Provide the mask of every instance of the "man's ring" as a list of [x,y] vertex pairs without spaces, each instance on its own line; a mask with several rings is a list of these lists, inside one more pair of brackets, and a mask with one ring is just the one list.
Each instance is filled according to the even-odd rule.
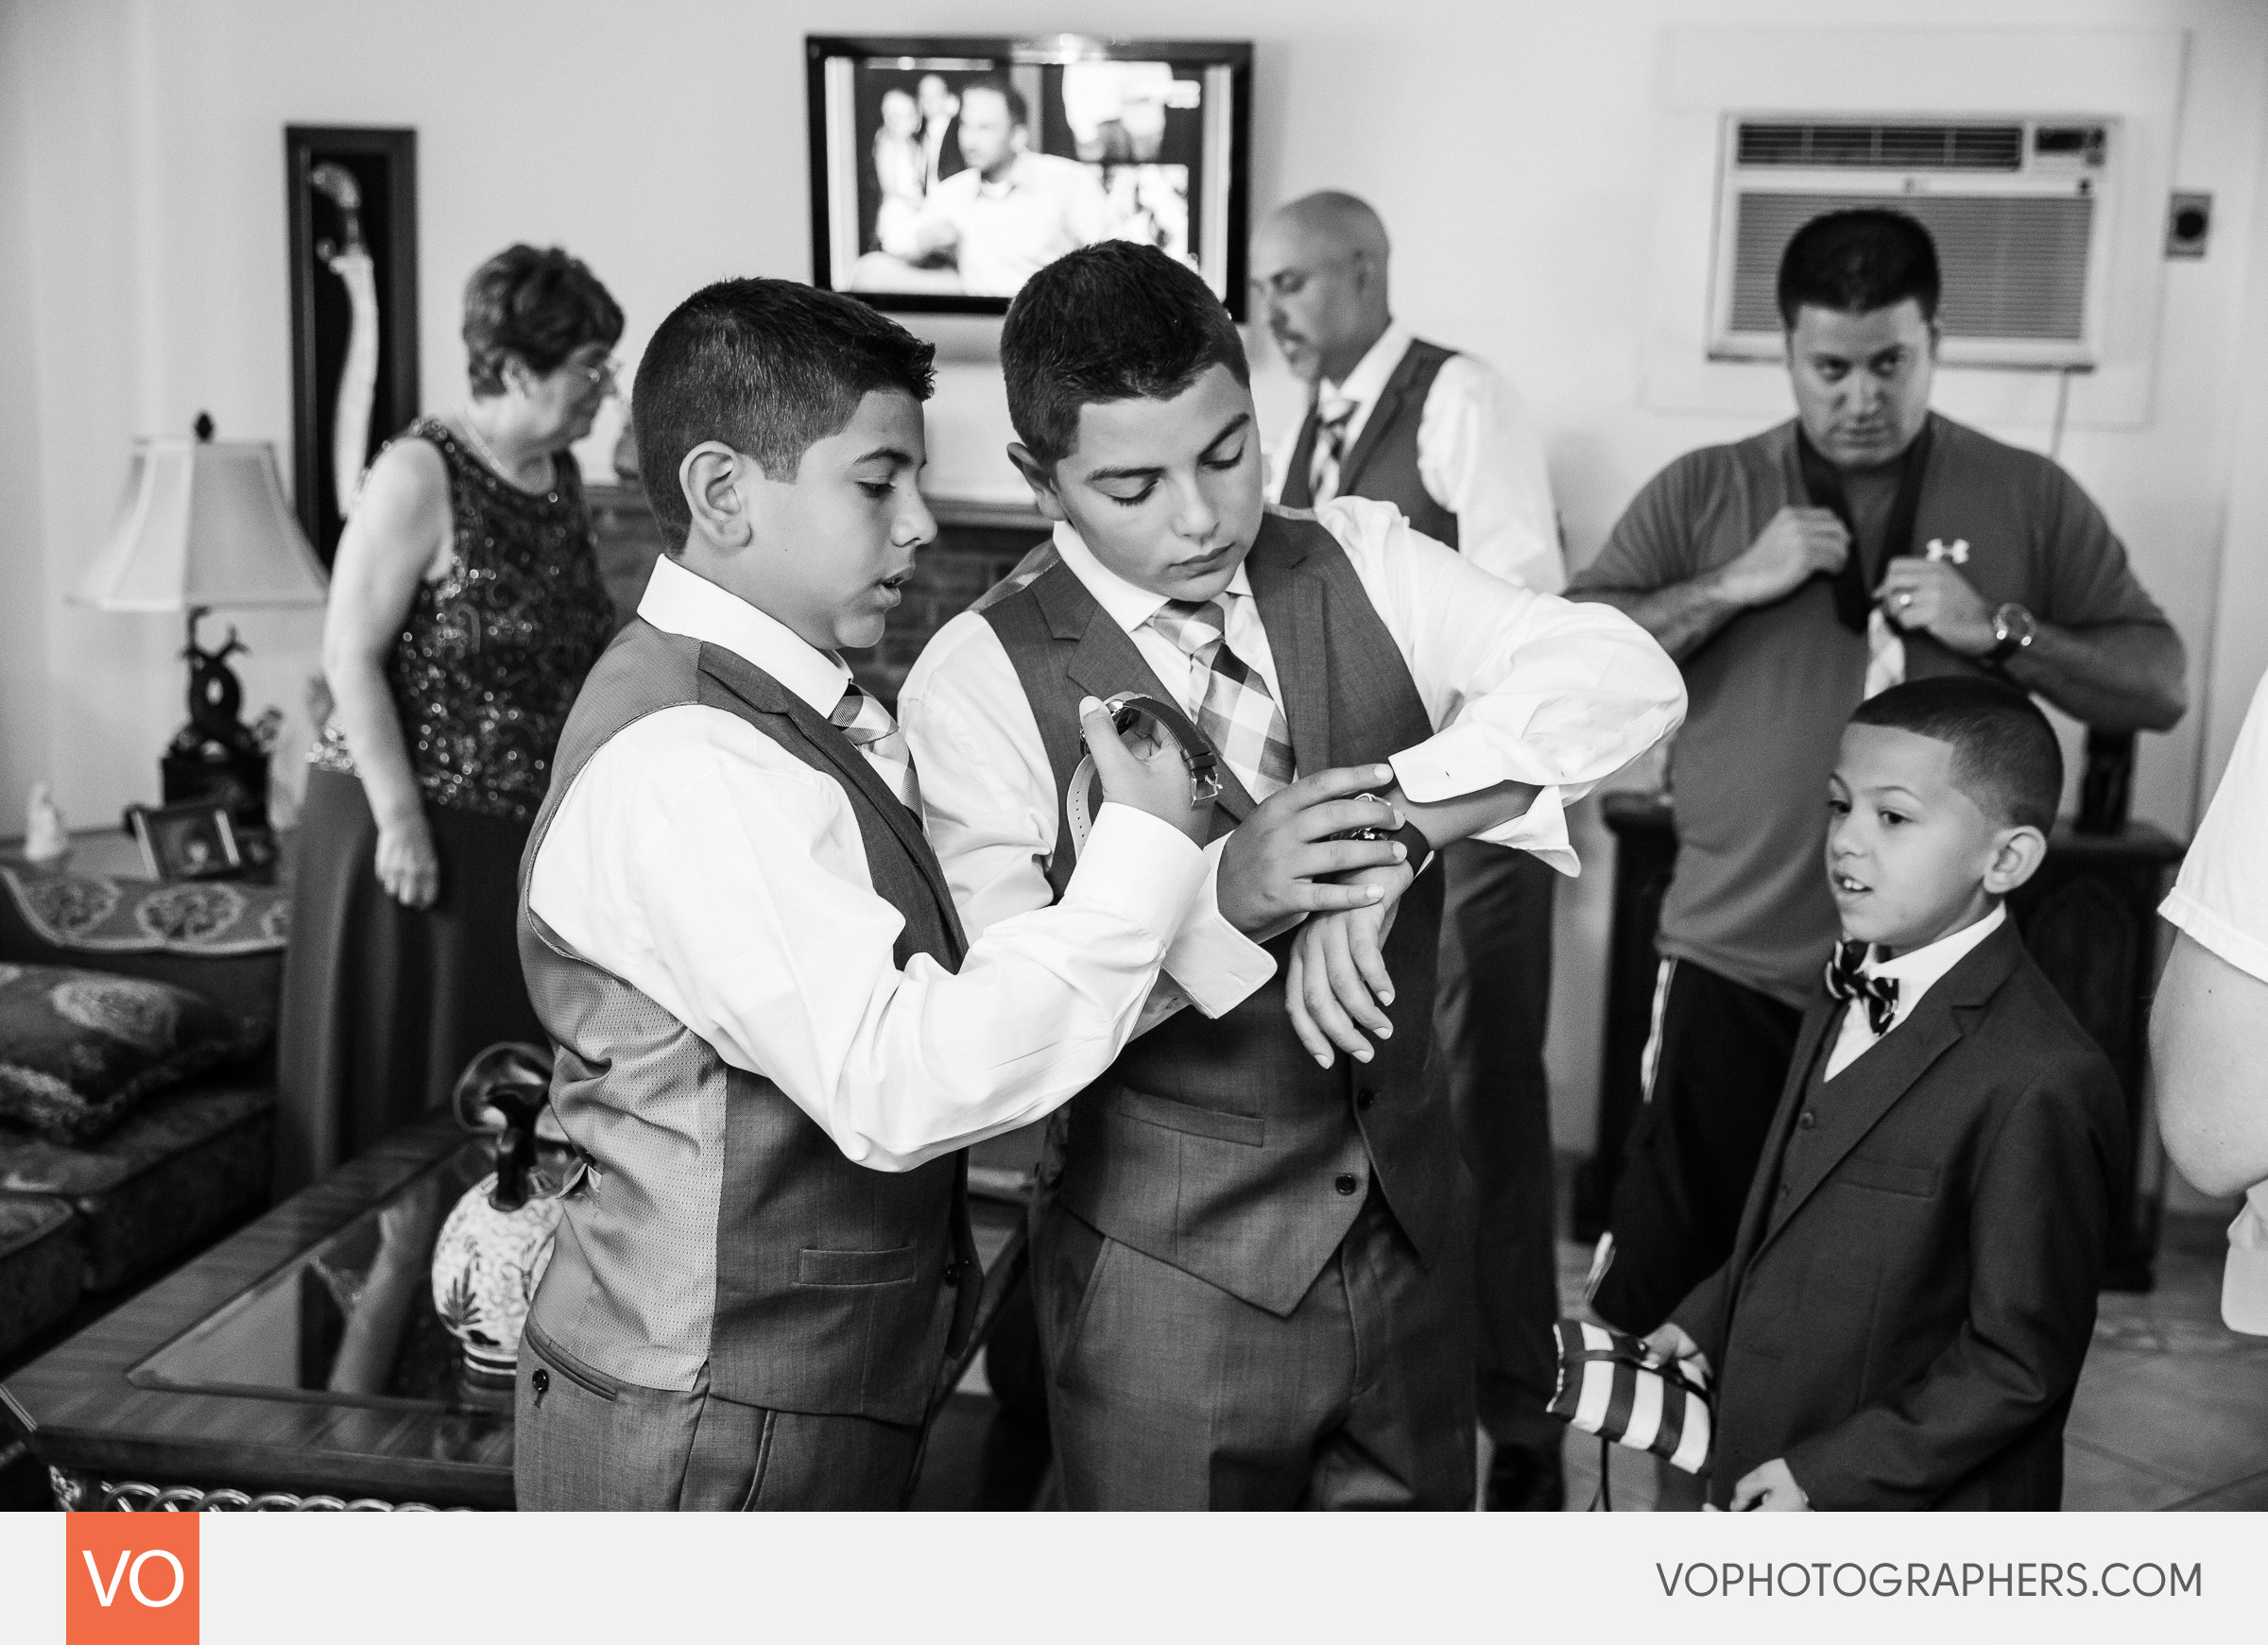
[[1896,596],[1896,602],[1900,608],[1909,608],[1913,603],[1914,597],[1912,591],[1902,591]]

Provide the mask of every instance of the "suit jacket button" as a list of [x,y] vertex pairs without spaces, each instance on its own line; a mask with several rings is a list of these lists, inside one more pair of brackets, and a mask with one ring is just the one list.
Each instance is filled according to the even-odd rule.
[[1816,1123],[1814,1112],[1807,1109],[1800,1113],[1798,1122],[1800,1126],[1805,1129],[1813,1128]]
[[944,1268],[942,1277],[944,1284],[949,1288],[956,1288],[960,1276],[960,1268],[956,1262],[949,1262]]
[[1791,1186],[1787,1183],[1783,1182],[1779,1185],[1778,1192],[1780,1197],[1786,1197],[1792,1192]]
[[1341,1195],[1350,1196],[1355,1193],[1359,1186],[1358,1178],[1354,1174],[1341,1174],[1335,1180],[1335,1188]]
[[1356,1100],[1357,1110],[1367,1110],[1373,1105],[1379,1094],[1373,1089],[1365,1088],[1359,1091]]

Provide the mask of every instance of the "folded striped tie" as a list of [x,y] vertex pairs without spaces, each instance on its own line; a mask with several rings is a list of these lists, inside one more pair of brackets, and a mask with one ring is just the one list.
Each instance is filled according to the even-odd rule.
[[1640,1339],[1588,1323],[1562,1319],[1555,1327],[1558,1363],[1556,1390],[1548,1411],[1579,1431],[1663,1458],[1689,1474],[1698,1472],[1707,1460],[1712,1430],[1704,1372],[1690,1361],[1670,1364],[1650,1360]]

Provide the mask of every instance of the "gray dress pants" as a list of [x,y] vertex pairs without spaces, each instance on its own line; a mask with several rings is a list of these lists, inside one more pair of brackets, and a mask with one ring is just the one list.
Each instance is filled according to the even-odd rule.
[[1042,1210],[1035,1230],[1032,1279],[1048,1379],[1051,1427],[1067,1506],[1076,1509],[1470,1509],[1476,1490],[1466,1240],[1452,1239],[1432,1271],[1425,1270],[1375,1189],[1352,1229],[1294,1312],[1282,1318],[1104,1235],[1057,1205]]
[[920,1430],[858,1416],[780,1412],[723,1398],[710,1391],[705,1370],[691,1391],[654,1390],[606,1376],[530,1327],[523,1340],[516,1391],[515,1488],[520,1510],[889,1510],[904,1506],[919,1446]]

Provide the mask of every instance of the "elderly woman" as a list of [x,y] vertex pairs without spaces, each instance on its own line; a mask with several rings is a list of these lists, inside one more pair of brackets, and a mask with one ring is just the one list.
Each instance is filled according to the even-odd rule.
[[499,1039],[544,1040],[523,985],[515,941],[518,859],[548,783],[553,750],[577,690],[616,626],[570,445],[586,435],[611,386],[623,313],[590,269],[563,251],[517,245],[488,261],[467,283],[464,326],[471,394],[455,413],[420,419],[372,462],[337,548],[321,654],[333,709],[313,755],[301,823],[294,918],[281,1012],[276,1189],[294,1191],[445,1099],[463,1065]]

